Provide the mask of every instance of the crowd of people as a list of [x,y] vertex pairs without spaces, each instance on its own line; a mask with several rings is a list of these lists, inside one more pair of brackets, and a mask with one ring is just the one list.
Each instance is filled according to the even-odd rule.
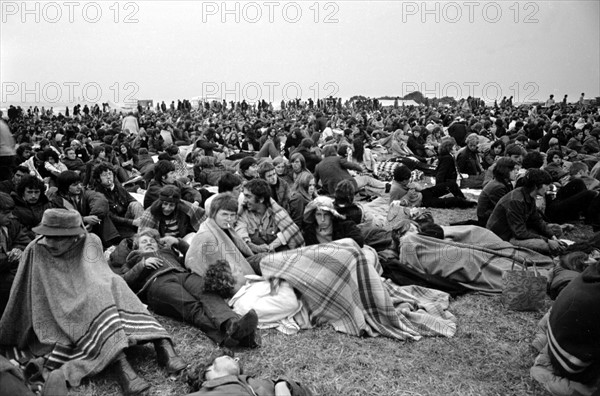
[[[474,97],[451,106],[433,102],[425,106],[383,106],[375,99],[350,103],[335,99],[283,103],[278,111],[264,101],[256,105],[212,101],[193,106],[188,100],[139,109],[125,114],[98,106],[65,114],[11,107],[6,121],[0,121],[0,347],[43,346],[43,372],[48,386],[78,385],[82,379],[115,364],[125,394],[139,394],[150,387],[129,364],[123,350],[134,343],[155,342],[158,361],[170,375],[185,370],[187,365],[175,350],[169,334],[149,313],[169,316],[197,327],[219,346],[230,348],[257,348],[262,344],[258,328],[265,314],[251,309],[241,313],[226,302],[237,293],[249,293],[248,276],[268,274],[274,257],[314,245],[352,249],[374,268],[380,266],[376,253],[391,248],[402,262],[402,247],[412,236],[442,240],[446,231],[429,216],[414,217],[410,208],[476,208],[476,219],[467,222],[516,249],[554,258],[570,251],[561,237],[567,223],[581,220],[600,231],[600,105],[584,101],[555,103],[551,98],[543,104],[515,106],[509,99],[490,107]],[[551,362],[558,375],[596,389],[600,372],[600,338],[597,323],[578,320],[597,311],[597,304],[587,297],[600,293],[597,261],[572,280],[586,286],[558,294],[549,325]],[[380,215],[398,206],[409,209],[405,220],[382,227]],[[565,298],[580,304],[580,310],[567,319],[556,312],[570,307]],[[293,394],[310,392],[289,382],[272,385]],[[86,318],[76,335],[66,330],[65,323],[76,321]],[[290,279],[267,279],[273,293],[278,290]],[[296,301],[283,316],[294,317],[301,305]],[[15,386],[13,379],[0,374],[0,383]],[[241,373],[233,367],[230,381],[239,382]],[[579,334],[564,330],[577,323]],[[72,294],[73,283],[82,294]],[[295,287],[299,301],[304,293]],[[68,311],[76,303],[78,312]]]

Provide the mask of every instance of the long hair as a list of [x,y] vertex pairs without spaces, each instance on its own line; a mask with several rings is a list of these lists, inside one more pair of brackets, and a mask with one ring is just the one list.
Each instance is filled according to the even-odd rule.
[[302,172],[294,184],[294,188],[295,192],[303,197],[309,201],[313,200],[317,196],[316,191],[316,187],[312,197],[308,192],[309,184],[314,178],[312,174],[308,172]]

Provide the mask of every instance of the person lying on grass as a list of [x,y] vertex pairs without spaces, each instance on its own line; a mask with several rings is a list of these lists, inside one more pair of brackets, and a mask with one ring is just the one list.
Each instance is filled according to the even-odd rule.
[[259,396],[309,396],[313,395],[311,390],[298,382],[289,379],[285,377],[279,377],[273,380],[257,378],[243,373],[243,367],[240,361],[230,353],[225,352],[214,358],[210,358],[207,363],[203,363],[189,371],[187,375],[188,383],[193,393],[186,396],[218,395]]
[[256,329],[258,321],[256,313],[252,310],[242,317],[233,312],[220,296],[204,291],[205,281],[203,277],[184,268],[179,253],[185,255],[190,246],[183,240],[172,237],[161,238],[156,229],[144,229],[138,233],[134,239],[134,250],[128,255],[122,276],[131,288],[155,313],[175,318],[191,324],[199,328],[217,344],[228,346],[258,347],[260,343],[260,336]]

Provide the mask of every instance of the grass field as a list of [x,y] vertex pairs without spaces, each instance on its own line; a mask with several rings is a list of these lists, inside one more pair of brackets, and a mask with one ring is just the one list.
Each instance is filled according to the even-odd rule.
[[[449,309],[458,320],[457,332],[454,338],[425,338],[417,342],[400,342],[385,338],[360,338],[338,333],[328,326],[302,332],[294,336],[285,336],[274,330],[262,331],[263,345],[260,349],[238,353],[244,364],[245,372],[267,377],[286,375],[310,386],[317,395],[329,396],[340,395],[412,395],[547,395],[528,375],[535,355],[530,345],[538,322],[544,312],[515,312],[503,308],[498,295],[493,297],[471,294],[453,300]],[[129,353],[131,363],[143,377],[153,385],[149,395],[185,395],[188,391],[187,385],[180,379],[169,379],[164,371],[157,367],[153,348],[149,346],[133,347]],[[177,349],[189,363],[202,362],[213,353],[216,346],[197,329],[165,317],[157,317],[177,342]],[[85,381],[82,386],[70,390],[69,395],[91,396],[121,394],[113,372],[108,370],[100,375]],[[442,225],[475,217],[474,209],[452,211],[434,210],[434,218]],[[592,234],[589,227],[577,224],[576,229],[564,237],[574,240],[581,240]],[[550,308],[550,299],[545,304]]]

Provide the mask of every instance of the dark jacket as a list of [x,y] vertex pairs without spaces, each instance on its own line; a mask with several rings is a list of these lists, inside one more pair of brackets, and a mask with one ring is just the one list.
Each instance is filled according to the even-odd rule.
[[12,214],[23,226],[31,239],[35,238],[35,234],[30,230],[34,227],[38,225],[41,221],[44,211],[49,208],[53,208],[55,206],[49,200],[45,194],[41,193],[37,204],[33,205],[33,206],[24,201],[22,197],[15,192],[12,192],[11,196],[15,204]]
[[501,198],[513,189],[511,182],[505,183],[501,182],[495,179],[494,179],[485,185],[478,199],[477,214],[480,226],[485,227],[489,218],[491,215],[496,205]]
[[[175,252],[171,249],[160,249],[156,252],[143,252],[136,250],[130,252],[122,269],[121,275],[133,292],[137,294],[145,301],[145,292],[148,286],[159,276],[169,272],[189,272],[183,265],[183,258],[189,249],[189,245],[180,238],[176,247],[179,252]],[[143,259],[152,257],[156,257],[160,258],[164,261],[163,266],[153,270],[149,269],[144,266]],[[183,255],[179,258],[179,253]]]
[[0,248],[0,276],[3,276],[8,273],[15,273],[18,267],[19,261],[8,261],[7,253],[16,248],[24,250],[31,241],[31,238],[27,235],[26,231],[20,223],[15,219],[11,219],[6,227],[7,231],[6,240],[6,253]]
[[508,242],[512,237],[518,240],[535,239],[542,239],[546,240],[554,235],[553,234],[547,223],[543,220],[536,206],[535,201],[523,187],[519,187],[503,196],[496,205],[487,223],[486,228],[492,231],[502,239]]
[[481,165],[479,159],[478,153],[471,150],[467,147],[461,149],[457,155],[456,161],[458,170],[459,172],[470,175],[477,175],[481,174],[483,170]]
[[99,183],[96,183],[94,190],[102,195],[107,199],[109,208],[109,216],[112,220],[114,224],[124,224],[129,226],[133,226],[133,219],[129,219],[125,218],[129,204],[136,201],[122,185],[116,181],[115,182],[114,187],[112,191],[108,189]]
[[348,169],[352,169],[361,172],[363,168],[358,164],[352,163],[338,156],[329,156],[331,157],[326,157],[316,166],[314,174],[316,184],[320,181],[326,194],[331,195],[335,192],[335,188],[341,180],[350,180],[354,185],[357,190],[358,185],[355,180],[348,171]]
[[278,178],[278,182],[275,186],[270,185],[272,198],[282,207],[289,212],[290,204],[290,197],[291,193],[290,188],[288,184],[285,180]]
[[310,201],[305,197],[301,194],[296,191],[292,193],[289,203],[289,211],[290,216],[296,225],[302,230],[303,226],[303,220],[304,210],[306,206]]
[[[352,238],[360,247],[364,247],[364,238],[360,230],[354,222],[350,220],[345,220],[333,217],[333,222],[332,241],[334,241],[345,238]],[[316,233],[316,223],[305,223],[303,229],[303,233],[306,245],[312,245],[319,244]]]
[[457,172],[455,159],[451,154],[446,154],[439,157],[438,162],[436,170],[436,184],[439,184],[447,182],[457,182]]
[[300,147],[295,150],[292,154],[297,153],[302,154],[306,162],[306,166],[308,170],[312,173],[314,173],[316,165],[321,161],[321,158],[317,155],[309,150],[305,147]]
[[86,164],[79,158],[75,158],[75,160],[71,160],[67,158],[63,158],[62,161],[64,163],[68,170],[74,171],[78,171],[81,173],[79,174],[84,174],[86,169]]
[[457,144],[461,147],[465,147],[465,140],[468,133],[467,127],[465,122],[456,122],[449,126],[448,131],[449,135],[455,139]]

